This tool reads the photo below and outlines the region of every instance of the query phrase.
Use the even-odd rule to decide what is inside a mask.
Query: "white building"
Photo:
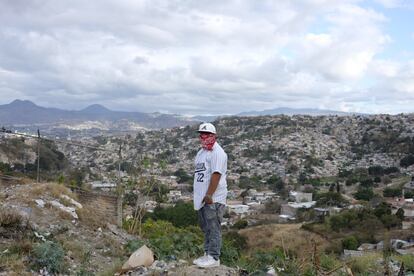
[[[312,200],[312,193],[307,193],[292,191],[290,191],[289,194],[289,198],[293,201],[297,203],[306,202],[311,202]]]
[[[229,212],[230,213],[234,213],[238,215],[248,214],[247,213],[249,209],[249,206],[247,205],[242,204],[238,204],[236,205],[228,205],[226,206]]]

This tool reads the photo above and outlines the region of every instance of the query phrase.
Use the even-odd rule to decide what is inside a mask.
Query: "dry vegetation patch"
[[[52,196],[53,197],[58,199],[63,194],[68,196],[72,198],[73,199],[77,200],[77,197],[75,193],[71,192],[71,190],[67,187],[62,184],[54,183],[43,183],[37,184],[37,183],[32,185],[30,193],[34,196],[40,197],[41,196],[47,194]]]
[[[83,208],[76,211],[79,217],[79,219],[82,223],[83,224],[95,229],[100,228],[98,227],[104,228],[108,222],[112,222],[108,219],[108,215],[103,212],[98,211],[99,207],[95,204],[89,205],[91,204],[83,204]]]
[[[310,256],[313,249],[313,245],[315,244],[320,252],[322,251],[330,245],[329,241],[318,235],[305,230],[301,228],[301,224],[269,224],[249,228],[241,230],[239,233],[247,238],[248,250],[252,252],[259,249],[268,250],[278,247],[282,248],[287,252],[292,252],[300,258],[303,257]]]

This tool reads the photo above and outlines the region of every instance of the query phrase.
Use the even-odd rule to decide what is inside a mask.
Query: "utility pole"
[[[41,182],[40,181],[40,131],[38,128],[37,133],[38,133],[37,150],[37,183]]]
[[[123,209],[122,211],[123,199],[123,190],[121,176],[121,166],[122,156],[121,152],[122,148],[122,142],[119,147],[118,156],[118,178],[117,189],[118,193],[117,204],[117,223],[118,227],[122,227]]]

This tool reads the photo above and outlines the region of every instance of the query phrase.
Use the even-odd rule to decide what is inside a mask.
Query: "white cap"
[[[211,133],[216,134],[216,129],[214,125],[210,123],[202,123],[199,127],[198,132],[207,132]]]

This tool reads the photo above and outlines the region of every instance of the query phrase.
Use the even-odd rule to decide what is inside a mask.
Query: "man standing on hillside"
[[[212,123],[202,123],[198,129],[200,141],[202,147],[198,152],[195,159],[194,186],[194,208],[198,213],[199,223],[204,235],[204,255],[192,262],[198,266],[204,268],[220,266],[220,259],[219,261],[222,240],[221,233],[221,224],[223,217],[226,202],[227,192],[226,174],[227,172],[227,155],[222,148],[216,141],[216,129]]]

